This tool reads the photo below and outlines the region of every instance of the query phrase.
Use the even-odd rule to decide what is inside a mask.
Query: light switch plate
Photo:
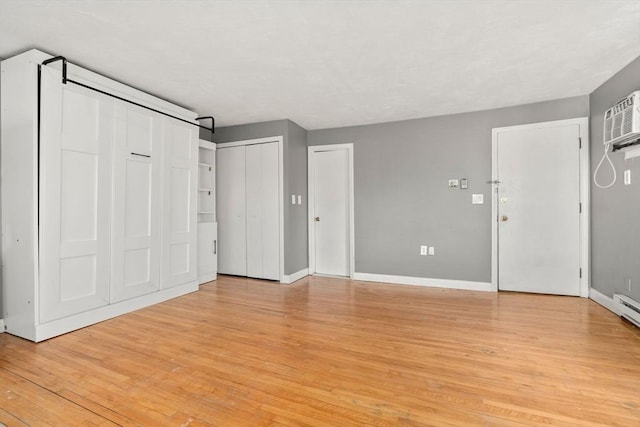
[[[435,247],[428,247],[428,255],[430,256],[434,256],[435,254]]]
[[[302,196],[300,195],[297,196],[298,200],[298,204],[301,205],[302,203]]]
[[[461,180],[460,178],[460,189],[468,189],[468,180],[466,178],[462,178]]]
[[[296,196],[293,194],[292,193],[291,199],[292,205],[295,205],[296,203]]]
[[[484,202],[483,194],[473,194],[472,197],[472,204],[483,204]]]
[[[422,245],[420,248],[420,255],[427,255],[427,253],[428,247],[426,245]]]
[[[624,185],[630,185],[631,183],[631,171],[632,170],[628,169],[624,171]]]

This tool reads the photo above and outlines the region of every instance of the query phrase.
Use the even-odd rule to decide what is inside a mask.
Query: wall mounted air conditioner
[[[604,130],[603,141],[605,145],[611,144],[613,151],[632,148],[634,153],[638,151],[638,147],[640,136],[640,90],[634,92],[618,101],[614,106],[606,110],[604,117]]]

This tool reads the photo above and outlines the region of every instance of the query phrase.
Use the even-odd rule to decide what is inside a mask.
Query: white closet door
[[[45,322],[106,305],[109,301],[110,256],[109,252],[110,240],[109,235],[111,192],[111,166],[110,162],[113,114],[113,104],[111,100],[94,92],[68,84],[62,85],[60,72],[48,67],[42,67],[42,119],[40,152],[40,314],[40,324]]]
[[[216,180],[217,184],[216,199],[218,227],[218,269],[219,273],[246,276],[247,274],[246,218],[245,159],[245,146],[218,148],[216,156]]]
[[[263,240],[262,201],[262,169],[263,165],[262,158],[262,144],[250,145],[246,147],[246,209],[247,213],[246,228],[246,240],[247,276],[257,278],[263,278],[263,273],[262,257],[263,251],[262,244]]]
[[[260,144],[246,146],[246,192],[247,214],[247,276],[252,277],[279,280],[279,201],[278,146],[276,142]]]
[[[163,219],[162,269],[161,288],[168,288],[197,280],[197,231],[196,227],[197,213],[197,192],[198,142],[197,127],[170,119],[165,119],[164,146],[165,159],[164,178],[163,207],[162,211]]]
[[[116,110],[116,118],[113,156],[114,170],[113,183],[112,258],[111,301],[116,302],[159,290],[160,244],[160,172],[162,168],[162,146],[161,135],[163,123],[158,115],[142,108],[126,105],[119,105]]]

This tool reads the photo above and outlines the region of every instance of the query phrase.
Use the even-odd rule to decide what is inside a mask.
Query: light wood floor
[[[224,276],[195,293],[37,344],[0,333],[0,421],[7,425],[45,425],[244,426],[277,425],[344,426],[475,425],[640,426],[640,331],[593,302],[582,298],[503,293],[499,294],[359,282],[310,276],[291,286]]]

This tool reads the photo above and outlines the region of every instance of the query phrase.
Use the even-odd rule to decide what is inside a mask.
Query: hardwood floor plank
[[[200,291],[37,344],[0,333],[0,378],[2,388],[12,389],[12,398],[0,404],[0,421],[10,425],[67,425],[220,426],[298,425],[323,426],[523,426],[640,426],[640,331],[591,301],[580,298],[510,293],[490,293],[369,283],[312,276],[290,285],[221,275],[218,281],[200,287]]]

